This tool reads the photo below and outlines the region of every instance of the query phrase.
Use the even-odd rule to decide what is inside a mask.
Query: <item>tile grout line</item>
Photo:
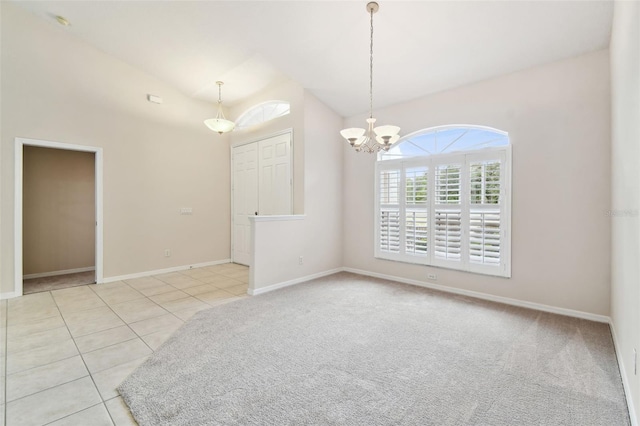
[[[76,356],[82,355],[79,353],[69,356],[50,362],[25,369],[11,373],[11,375],[13,375],[26,372],[39,368],[51,365],[58,362],[67,360]],[[10,376],[6,373],[6,377]],[[43,346],[41,347],[45,347],[47,346]],[[28,351],[23,351],[26,352]]]
[[[155,352],[147,343],[143,338],[143,335],[138,334],[130,325],[130,323],[128,323],[116,312],[112,309],[110,305],[102,298],[98,292],[92,289],[94,293],[102,300],[103,300],[116,316],[121,319],[128,328],[139,338],[144,342],[146,346],[154,352]],[[167,311],[167,310],[149,297],[140,292],[139,290],[133,287],[125,281],[121,281],[130,288],[138,292],[143,295],[143,297],[149,300],[159,306],[173,316],[184,323],[185,321],[178,317],[172,312]],[[165,284],[175,288],[174,286],[159,279],[152,275],[151,278],[157,279]],[[138,322],[145,321],[143,320],[131,322],[131,324]],[[131,300],[136,300],[135,298]]]
[[[12,400],[9,402],[13,403],[20,400],[24,399],[55,388],[61,386],[80,380],[90,376],[92,374],[90,374],[87,369],[87,375],[80,377],[75,378],[55,385],[47,388],[42,389],[37,391],[20,397]],[[81,410],[80,411],[84,410],[84,408]]]
[[[121,325],[116,325],[111,327],[109,327],[102,330],[96,331],[89,333],[80,335],[73,337],[73,334],[72,337],[73,339],[77,338],[81,338],[90,336],[94,334],[114,329],[123,326]]]
[[[48,320],[57,317],[55,315],[41,318],[32,319],[25,322],[20,322],[16,324],[12,324],[11,326],[13,327],[17,327],[27,325],[34,322]],[[7,317],[7,322],[6,326],[7,332],[9,327],[8,320],[8,314]]]
[[[154,351],[141,336],[140,336],[130,327],[129,323],[122,318],[115,310],[113,310],[109,304],[107,304],[107,305],[112,312],[122,321],[129,330],[149,348],[152,352],[153,353]],[[108,303],[98,294],[94,289],[94,294],[96,294],[103,302]],[[147,298],[149,300],[154,303],[152,300]],[[131,340],[126,340],[128,341],[133,340],[135,339],[129,339]],[[106,347],[113,346],[114,345],[110,345]],[[136,299],[131,299],[134,300],[138,300]],[[163,309],[165,308],[160,307]],[[124,303],[126,302],[121,302]],[[101,397],[102,399],[102,394]]]
[[[209,308],[216,306],[211,304],[211,303],[201,299],[196,296],[198,295],[191,295],[185,292],[184,289],[181,289],[170,283],[161,279],[156,276],[151,276],[148,278],[153,278],[162,282],[167,285],[173,287],[176,291],[180,291],[188,295],[184,299],[189,298],[187,297],[192,297],[204,303],[209,306]],[[215,286],[214,284],[210,283],[206,283],[198,279],[182,273],[178,271],[177,273],[179,273],[193,280],[198,281],[202,283],[202,285],[211,285],[218,290],[225,290]],[[179,317],[172,311],[168,312],[184,324],[187,321]],[[157,302],[150,298],[155,295],[149,296],[144,296],[164,309],[169,311]],[[122,281],[135,290],[140,291],[133,287],[125,281]],[[233,297],[238,297],[228,292],[227,292]],[[213,273],[216,275],[220,275],[222,274]],[[180,298],[175,300],[181,300]],[[223,298],[219,300],[223,300]],[[184,310],[188,310],[188,308]]]
[[[81,351],[80,355],[84,355],[93,353],[94,352],[124,343],[129,342],[136,339],[141,337],[136,335],[136,336],[119,342],[103,346],[83,353]],[[102,330],[105,331],[111,330],[114,328],[109,328],[111,329]],[[105,370],[99,370],[101,371],[97,371],[94,373],[97,373]],[[101,331],[97,332],[92,334],[100,333]],[[119,326],[117,327],[113,327],[116,328],[121,327],[123,326]],[[84,337],[86,336],[82,336],[80,337]]]
[[[76,342],[72,333],[68,330],[75,345],[77,350],[90,378],[99,397],[103,405],[104,403],[104,399],[101,394],[91,372],[88,367],[80,350],[78,347]],[[58,305],[58,304],[50,291],[53,300],[60,314],[65,325],[68,329],[68,326],[66,320],[62,314]],[[115,426],[115,423],[108,410],[107,411],[112,422]],[[84,410],[77,411],[71,414],[75,414],[77,413]],[[105,407],[106,410],[106,404]]]
[[[7,398],[7,383],[9,374],[8,369],[8,360],[9,356],[8,347],[8,327],[9,329],[8,320],[8,302],[7,302],[5,330],[5,361],[4,372],[5,377],[4,384],[5,406],[8,401]],[[34,367],[29,368],[12,373],[10,374],[16,374],[36,368],[48,365],[74,357],[75,353],[74,355]],[[39,346],[22,351],[14,352],[12,356],[25,352],[31,351],[51,345],[47,345]],[[31,334],[36,334],[42,332],[50,332],[59,328],[67,328],[66,323],[62,326],[53,328],[36,332]],[[33,320],[22,324],[23,325],[38,321],[45,320],[57,317],[55,316],[51,316],[45,318]],[[65,320],[60,312],[59,317]],[[52,300],[56,301],[51,294]],[[21,399],[20,397],[15,400]],[[70,332],[69,335],[72,337]]]
[[[115,425],[115,422],[114,422],[104,401],[83,409],[74,413],[70,414],[60,418],[44,424],[43,426],[49,425],[51,424],[59,421],[72,416],[81,412],[95,407],[102,404],[109,415],[113,425]]]

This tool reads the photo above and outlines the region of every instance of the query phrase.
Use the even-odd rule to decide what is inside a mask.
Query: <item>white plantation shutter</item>
[[[398,209],[382,208],[380,212],[380,250],[393,253],[399,253],[400,249],[400,215]]]
[[[459,205],[461,201],[460,195],[461,187],[461,164],[448,164],[444,165],[439,165],[436,167],[435,184],[435,202],[440,205],[453,204]]]
[[[501,192],[502,160],[496,159],[484,161],[471,161],[469,165],[470,175],[470,208],[469,241],[469,261],[473,264],[497,266],[501,265],[502,215]]]
[[[434,251],[436,259],[440,259],[458,261],[461,259],[461,240],[462,236],[461,219],[461,214],[460,210],[440,210],[436,209],[435,214],[435,244]]]
[[[501,176],[501,161],[497,159],[493,160],[476,162],[471,161],[469,165],[470,171],[470,200],[471,204],[500,204]]]
[[[405,252],[408,254],[425,256],[428,251],[428,215],[426,210],[418,209],[407,209],[405,223],[406,223],[405,238]]]
[[[449,163],[435,166],[435,194],[434,201],[435,207],[434,216],[434,255],[436,260],[460,262],[462,253],[462,212],[461,207],[462,163]]]
[[[428,186],[429,180],[427,167],[409,167],[404,169],[405,179],[405,183],[403,187],[405,191],[405,214],[404,231],[405,243],[404,248],[407,255],[419,256],[426,257],[428,250]]]
[[[500,265],[501,234],[500,229],[500,210],[488,211],[480,211],[472,209],[470,213],[470,225],[469,238],[470,262],[474,263],[492,265]]]
[[[376,164],[377,170],[376,196],[377,204],[376,239],[376,256],[384,259],[423,264],[499,276],[510,276],[510,241],[509,237],[510,201],[510,146],[462,153],[380,161]]]
[[[382,170],[379,173],[379,206],[378,215],[379,231],[378,235],[379,241],[379,249],[384,252],[393,253],[400,253],[400,189],[401,171],[398,169]]]

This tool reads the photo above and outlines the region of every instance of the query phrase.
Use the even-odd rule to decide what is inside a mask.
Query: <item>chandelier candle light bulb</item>
[[[379,10],[379,5],[375,2],[369,2],[366,7],[370,15],[370,80],[369,84],[370,106],[370,114],[367,120],[368,126],[366,130],[361,128],[350,128],[342,130],[340,133],[349,143],[358,152],[374,153],[382,150],[388,151],[393,144],[401,138],[398,134],[400,130],[399,126],[387,125],[380,126],[373,128],[376,121],[372,114],[373,104],[373,14]]]

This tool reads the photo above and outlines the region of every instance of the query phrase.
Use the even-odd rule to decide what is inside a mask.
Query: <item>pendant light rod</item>
[[[232,131],[235,127],[235,123],[225,118],[222,108],[221,88],[224,83],[221,81],[215,81],[218,86],[218,109],[217,114],[215,118],[209,119],[204,121],[205,125],[212,130],[221,134]]]
[[[221,88],[224,83],[225,82],[220,81],[216,81],[216,83],[218,86],[219,91],[218,102],[220,104],[222,103],[221,94]]]

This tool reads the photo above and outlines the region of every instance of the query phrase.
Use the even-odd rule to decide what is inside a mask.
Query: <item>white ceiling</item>
[[[175,86],[189,96],[214,102],[217,98],[216,80],[224,80],[223,97],[227,105],[241,101],[267,87],[289,78],[296,80],[344,117],[368,111],[369,17],[363,1],[50,1],[18,1],[19,5],[56,25],[53,15],[63,15],[73,24],[63,29],[104,51]],[[402,102],[435,92],[608,47],[613,11],[613,1],[416,1],[380,0],[380,10],[374,17],[374,108]]]

